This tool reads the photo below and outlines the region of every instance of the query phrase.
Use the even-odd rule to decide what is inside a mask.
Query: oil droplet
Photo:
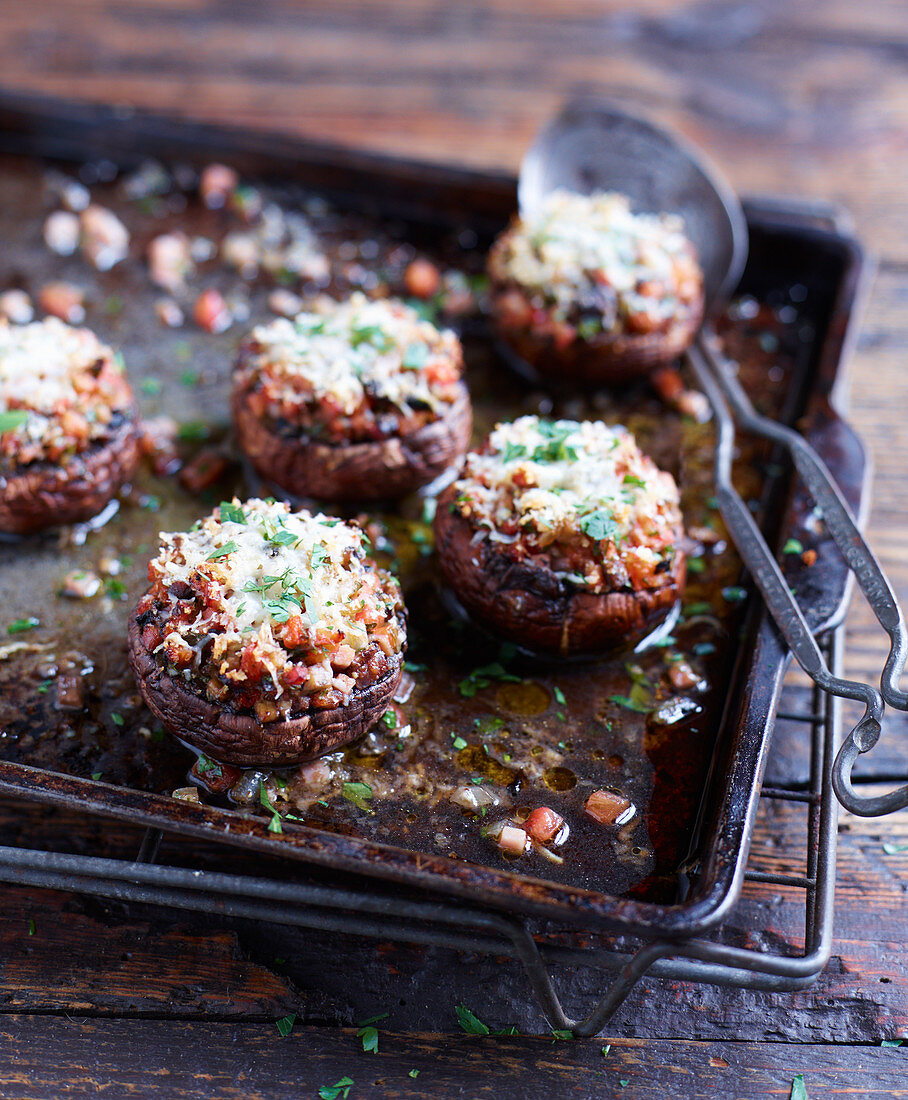
[[[455,759],[458,767],[468,770],[474,774],[502,786],[508,786],[513,780],[517,774],[516,770],[507,767],[485,753],[482,747],[478,745],[470,745],[458,752]]]
[[[560,766],[556,766],[546,771],[543,776],[543,780],[550,789],[557,791],[564,791],[572,789],[577,784],[577,777],[571,770]]]
[[[507,683],[500,686],[497,691],[496,698],[499,705],[512,712],[520,715],[533,716],[541,714],[547,710],[551,704],[552,696],[544,686],[534,681],[526,681],[518,683]]]
[[[609,764],[614,767],[622,767],[624,763],[624,759],[621,755],[617,754],[612,754],[608,759]]]
[[[600,749],[594,749],[591,753],[591,758],[595,760],[600,760],[605,759],[605,752]]]

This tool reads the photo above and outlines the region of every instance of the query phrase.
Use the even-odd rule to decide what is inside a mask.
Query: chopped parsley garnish
[[[188,421],[180,425],[177,433],[177,437],[180,441],[187,442],[198,442],[203,441],[209,438],[211,434],[210,426],[200,421]]]
[[[31,616],[19,619],[14,621],[7,626],[7,633],[11,635],[29,631],[40,625],[40,620],[36,617]]]
[[[357,1036],[361,1038],[362,1042],[363,1051],[367,1053],[378,1053],[378,1030],[373,1026],[362,1027],[357,1033]]]
[[[581,517],[580,522],[581,530],[592,539],[596,541],[602,541],[615,538],[618,534],[620,529],[610,512],[605,509],[601,508]]]
[[[417,1069],[412,1069],[408,1072],[408,1076],[415,1079],[419,1074],[420,1071]]]
[[[553,1029],[552,1033],[554,1040],[562,1040],[566,1041],[576,1039],[573,1031],[566,1029]]]
[[[589,340],[600,334],[603,330],[600,318],[583,318],[577,325],[577,333],[582,340]]]
[[[883,1039],[880,1044],[880,1048],[897,1048],[903,1045],[904,1040],[900,1039]]]
[[[281,816],[279,812],[273,804],[265,788],[264,783],[260,781],[259,788],[259,800],[261,805],[273,815],[268,826],[268,831],[272,833],[278,834],[282,833]]]
[[[888,855],[898,854],[903,852],[908,851],[908,844],[894,844],[890,842],[885,842],[882,846],[883,852]]]
[[[143,393],[150,395],[156,395],[160,393],[163,388],[163,383],[160,379],[149,376],[144,378],[140,381],[139,386]]]
[[[310,565],[313,570],[317,569],[328,559],[329,555],[326,546],[322,543],[316,543],[311,552]]]
[[[231,502],[221,502],[219,506],[219,511],[221,522],[232,522],[245,525],[248,521],[245,513],[242,507]]]
[[[382,716],[381,722],[390,729],[395,729],[398,723],[396,714],[394,710],[388,709]]]
[[[207,556],[206,561],[218,560],[227,557],[228,555],[237,551],[238,547],[234,540],[230,540],[221,547],[216,549],[212,553]]]
[[[122,715],[117,712],[111,712],[111,719],[117,727],[123,727],[125,721]]]
[[[576,461],[578,456],[576,448],[567,445],[567,441],[574,429],[574,425],[563,426],[550,421],[539,420],[537,424],[537,431],[548,441],[544,444],[536,447],[532,453],[531,457],[533,461],[542,463],[564,461]]]
[[[455,750],[460,751],[467,747],[467,741],[463,737],[459,736],[454,736],[453,742],[453,746]]]
[[[114,577],[110,577],[105,580],[105,589],[106,593],[110,598],[121,601],[127,599],[127,589],[125,583],[121,580]]]
[[[266,540],[276,545],[293,546],[299,541],[298,537],[288,530],[282,527],[280,527],[272,532],[266,531],[264,536]]]
[[[712,614],[713,608],[709,602],[701,601],[684,606],[683,613],[685,617],[689,617]]]
[[[725,600],[729,602],[740,602],[746,599],[747,593],[745,589],[739,586],[729,586],[722,589],[722,595]]]
[[[687,563],[687,567],[690,572],[695,574],[699,574],[703,573],[706,567],[706,563],[702,557],[698,557],[696,558],[688,558]]]
[[[192,388],[198,385],[201,379],[200,373],[196,371],[185,371],[180,376],[180,381],[182,385],[188,388]]]
[[[277,1020],[276,1025],[278,1031],[281,1037],[285,1037],[290,1034],[297,1017],[295,1013],[290,1014]]]
[[[360,782],[344,782],[342,789],[342,796],[353,804],[358,808],[368,813],[374,812],[368,804],[372,800],[373,794],[371,787],[364,783]]]
[[[800,555],[803,551],[803,545],[800,540],[793,538],[789,538],[784,545],[782,552],[785,555]]]
[[[34,936],[36,932],[36,923],[34,919],[29,919],[28,932],[29,936]]]
[[[469,675],[459,682],[458,689],[461,695],[466,698],[473,698],[479,690],[489,687],[493,681],[508,682],[520,682],[520,677],[508,672],[500,662],[494,662],[490,664],[473,670]]]
[[[203,754],[198,758],[197,769],[201,775],[210,773],[214,779],[222,775],[222,770],[220,766]]]
[[[653,707],[649,704],[645,703],[641,700],[628,696],[617,694],[609,696],[610,701],[626,709],[639,713],[648,713]]]
[[[525,446],[521,444],[516,444],[509,441],[506,443],[505,448],[501,455],[503,462],[507,463],[520,458],[525,458],[527,454],[527,450]]]
[[[51,679],[46,679],[39,685],[37,689],[38,693],[43,694],[48,692],[53,682]]]
[[[646,489],[646,482],[642,479],[634,475],[626,474],[623,479],[623,484],[626,486],[642,489]]]
[[[553,688],[553,694],[555,699],[559,704],[564,705],[566,704],[566,698],[562,690],[558,685]]]
[[[808,1100],[808,1096],[804,1082],[803,1075],[799,1074],[793,1078],[791,1085],[789,1100]]]
[[[455,1010],[459,1025],[467,1034],[487,1036],[491,1033],[488,1026],[483,1023],[468,1009],[463,1005],[456,1005]]]
[[[22,426],[27,422],[29,415],[26,410],[10,410],[0,413],[0,434],[10,431]]]
[[[402,358],[402,368],[409,370],[420,370],[426,363],[429,357],[429,350],[427,345],[419,343],[412,343],[408,345]]]
[[[391,347],[393,343],[387,333],[378,325],[370,325],[354,326],[351,330],[350,342],[352,347],[356,348],[365,343],[372,345],[380,352],[387,352]]]
[[[353,1080],[347,1076],[343,1076],[338,1082],[331,1086],[321,1086],[318,1091],[318,1097],[322,1100],[346,1100],[349,1095],[350,1089],[353,1085]]]

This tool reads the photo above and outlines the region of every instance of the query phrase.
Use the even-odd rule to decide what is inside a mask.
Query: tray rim
[[[756,597],[752,602],[747,646],[742,647],[738,663],[752,665],[759,659],[773,673],[762,684],[734,684],[740,698],[734,727],[735,739],[722,799],[716,799],[702,843],[709,845],[699,881],[708,885],[683,902],[666,905],[610,895],[369,841],[288,824],[278,846],[262,820],[240,812],[184,803],[170,797],[102,783],[24,765],[0,761],[0,793],[233,845],[327,867],[366,878],[405,885],[506,911],[603,927],[647,937],[698,935],[722,920],[740,895],[757,801],[788,654]],[[516,205],[516,179],[512,174],[418,161],[244,129],[169,118],[157,114],[0,90],[0,151],[46,159],[82,161],[107,149],[127,165],[160,154],[160,145],[182,145],[180,159],[207,162],[215,152],[224,160],[262,157],[285,176],[304,169],[323,177],[345,173],[345,188],[320,187],[333,196],[356,195],[362,207],[362,192],[348,190],[353,179],[381,178],[375,202],[401,208],[392,191],[407,182],[418,191],[414,205],[404,205],[409,220],[444,221],[430,205],[443,193],[449,201],[482,198],[476,224],[499,223]],[[843,267],[824,340],[817,343],[818,361],[808,400],[808,438],[822,449],[831,433],[851,453],[851,502],[863,517],[868,501],[869,466],[863,444],[838,413],[845,363],[867,281],[863,250],[856,240],[835,228],[820,228],[801,208],[788,214],[778,203],[760,221],[759,200],[748,202],[749,218],[765,227],[838,250]],[[851,588],[845,577],[834,607],[817,629],[828,629],[842,619]],[[729,738],[727,713],[719,729],[718,746]],[[742,768],[752,777],[747,790],[741,790]],[[760,731],[754,713],[765,715]],[[714,779],[703,786],[707,798]]]

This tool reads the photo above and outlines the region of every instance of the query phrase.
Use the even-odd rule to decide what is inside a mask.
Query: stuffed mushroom
[[[360,293],[343,302],[322,299],[293,319],[281,318],[257,327],[242,344],[234,374],[233,411],[238,443],[259,474],[293,496],[338,500],[396,499],[436,479],[466,452],[472,424],[469,395],[462,377],[462,350],[454,332],[438,330],[405,303],[391,300],[369,301]]]
[[[644,455],[629,432],[597,421],[546,420],[527,415],[511,423],[498,424],[480,451],[468,454],[461,475],[439,498],[435,519],[436,544],[445,580],[468,612],[496,632],[531,649],[563,654],[592,653],[636,644],[664,620],[677,602],[685,574],[685,558],[679,546],[683,526],[675,480]]]
[[[52,526],[84,521],[100,513],[132,473],[138,461],[135,402],[121,359],[89,329],[72,327],[53,317],[43,321],[17,326],[0,319],[0,531],[24,536]]]
[[[190,531],[162,535],[160,550],[148,567],[151,587],[132,613],[129,628],[129,657],[144,699],[163,724],[186,742],[223,763],[241,766],[280,766],[306,762],[368,732],[386,710],[401,678],[406,638],[403,606],[397,581],[367,558],[362,531],[333,517],[292,510],[284,503],[254,499],[223,503]]]
[[[494,244],[489,257],[491,311],[499,336],[514,355],[541,376],[585,384],[625,383],[673,360],[692,343],[703,313],[703,279],[694,248],[684,233],[681,219],[671,214],[634,214],[626,197],[616,193],[578,194],[557,190],[548,195],[535,215],[526,220],[518,217]]]

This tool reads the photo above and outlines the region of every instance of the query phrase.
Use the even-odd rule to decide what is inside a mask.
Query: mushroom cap
[[[693,308],[685,318],[674,318],[667,330],[653,333],[600,333],[587,339],[577,336],[567,345],[557,343],[552,334],[538,330],[532,326],[520,327],[508,324],[496,306],[504,288],[491,294],[492,319],[497,333],[510,352],[526,365],[541,379],[561,380],[585,386],[631,383],[674,361],[691,345],[701,324],[704,306],[702,289]],[[513,293],[513,283],[508,290]]]
[[[246,391],[235,389],[231,400],[238,443],[259,474],[295,496],[337,500],[379,500],[399,498],[436,479],[466,452],[472,428],[472,411],[467,386],[460,381],[458,397],[438,419],[407,435],[373,441],[334,445],[299,437],[277,435],[249,407]]]
[[[139,454],[134,411],[130,411],[108,440],[96,443],[63,464],[44,462],[31,463],[9,476],[0,476],[0,531],[23,535],[31,534],[47,528],[85,521],[98,514],[133,473],[138,462]]]
[[[556,575],[545,565],[531,559],[516,562],[503,547],[486,539],[474,543],[475,528],[450,506],[457,493],[452,485],[440,495],[434,521],[436,547],[445,580],[468,612],[494,631],[530,649],[565,655],[602,652],[635,645],[667,617],[679,596],[687,568],[682,551],[676,551],[663,586],[638,591],[584,592]]]
[[[250,714],[238,713],[201,697],[184,681],[165,673],[143,642],[141,629],[135,612],[130,616],[128,639],[129,659],[143,698],[151,710],[170,731],[189,744],[221,762],[241,767],[265,766],[276,767],[305,763],[334,750],[356,739],[373,727],[388,708],[402,676],[402,660],[372,685],[354,688],[347,703],[336,708],[314,709],[300,717],[264,723]]]

